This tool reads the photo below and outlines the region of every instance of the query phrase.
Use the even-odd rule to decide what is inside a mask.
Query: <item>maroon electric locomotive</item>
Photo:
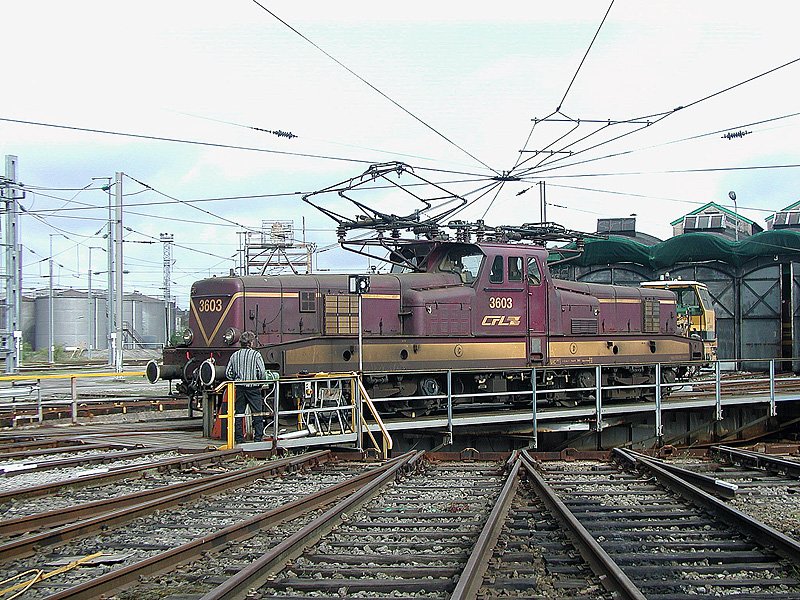
[[[665,290],[582,283],[553,279],[549,267],[547,241],[577,239],[580,251],[580,236],[551,224],[531,224],[518,227],[489,228],[482,224],[450,223],[456,237],[450,240],[417,213],[405,220],[374,213],[353,221],[352,228],[377,228],[376,238],[354,242],[359,253],[374,254],[392,264],[389,272],[368,275],[368,291],[361,293],[362,357],[358,356],[359,295],[351,292],[348,275],[312,274],[214,277],[196,282],[191,289],[189,325],[180,346],[164,350],[163,364],[148,364],[148,378],[180,379],[179,390],[195,398],[221,375],[243,331],[253,331],[267,367],[285,376],[308,373],[357,371],[361,362],[365,388],[373,398],[391,399],[381,403],[382,410],[418,416],[442,406],[447,370],[451,371],[452,392],[468,402],[470,393],[519,391],[531,388],[531,367],[537,367],[537,389],[551,389],[550,401],[575,402],[591,398],[593,393],[557,391],[596,386],[594,365],[604,364],[602,385],[621,386],[607,392],[609,398],[637,398],[654,392],[633,386],[655,382],[655,363],[700,361],[703,357],[702,341],[678,333],[675,293]],[[684,374],[665,366],[661,380],[671,383]],[[414,231],[418,238],[402,240],[394,232],[402,227]],[[347,228],[339,218],[341,236]]]

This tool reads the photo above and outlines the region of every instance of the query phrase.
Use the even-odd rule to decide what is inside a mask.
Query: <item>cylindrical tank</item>
[[[148,347],[160,346],[165,340],[166,317],[164,300],[155,298],[138,293],[125,295],[123,315],[124,320],[137,339],[137,344],[141,343]]]
[[[53,345],[68,348],[80,347],[87,350],[90,345],[97,350],[107,348],[107,324],[106,299],[93,294],[91,311],[86,291],[68,290],[55,290],[53,294]],[[48,346],[49,330],[49,293],[35,298],[35,341],[33,345],[36,350],[46,350]],[[90,318],[93,322],[90,329]]]
[[[22,298],[21,309],[21,323],[20,327],[22,332],[22,336],[23,343],[31,343],[31,348],[35,348],[36,314],[35,298],[26,296]]]

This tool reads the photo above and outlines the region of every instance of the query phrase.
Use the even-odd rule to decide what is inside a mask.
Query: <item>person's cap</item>
[[[241,334],[240,341],[243,344],[250,344],[254,342],[256,337],[254,333],[250,331],[246,331]]]

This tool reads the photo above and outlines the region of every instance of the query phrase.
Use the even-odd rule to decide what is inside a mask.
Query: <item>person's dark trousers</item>
[[[262,414],[263,410],[263,402],[260,389],[260,386],[236,386],[236,394],[235,411],[237,415],[243,415],[248,404],[250,407],[254,432],[254,441],[263,441],[264,421]],[[238,443],[244,441],[243,430],[243,421],[244,417],[238,418],[235,419],[235,442]]]

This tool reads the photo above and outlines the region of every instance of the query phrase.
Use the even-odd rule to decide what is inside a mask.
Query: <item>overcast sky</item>
[[[283,23],[252,1],[29,2],[4,5],[4,87],[0,107],[0,153],[19,156],[19,180],[28,186],[21,223],[25,289],[45,287],[51,233],[56,259],[59,285],[86,288],[88,246],[101,246],[107,196],[92,179],[125,172],[126,290],[162,295],[162,246],[148,243],[165,231],[175,235],[173,293],[184,307],[192,280],[231,269],[242,227],[258,228],[262,220],[293,219],[298,230],[305,216],[306,237],[323,247],[335,241],[333,222],[302,203],[296,192],[314,191],[362,173],[370,163],[403,160],[431,180],[466,196],[517,164],[521,150],[570,150],[575,154],[530,159],[524,181],[508,182],[458,216],[503,225],[539,220],[538,189],[516,195],[546,179],[549,218],[571,228],[594,231],[597,218],[637,215],[637,229],[664,239],[671,234],[669,222],[711,200],[732,207],[727,191],[736,190],[739,212],[761,224],[770,213],[800,199],[797,144],[799,62],[724,92],[730,87],[799,58],[794,4],[725,1],[615,2],[580,70],[579,66],[609,6],[605,2],[503,3],[470,2],[338,3],[263,2]],[[239,149],[110,135],[11,122],[7,119],[249,148]],[[333,250],[318,255],[319,268],[355,270],[367,265]],[[376,191],[376,201],[398,213],[408,212],[408,198]],[[591,120],[623,121],[650,116],[651,126],[629,123],[601,126]],[[309,39],[380,91],[384,97],[309,43]],[[584,121],[534,123],[560,108],[558,117]],[[93,251],[94,270],[105,270],[105,252]],[[279,137],[247,127],[293,132],[297,138]],[[723,132],[750,131],[743,138],[724,139]]]

